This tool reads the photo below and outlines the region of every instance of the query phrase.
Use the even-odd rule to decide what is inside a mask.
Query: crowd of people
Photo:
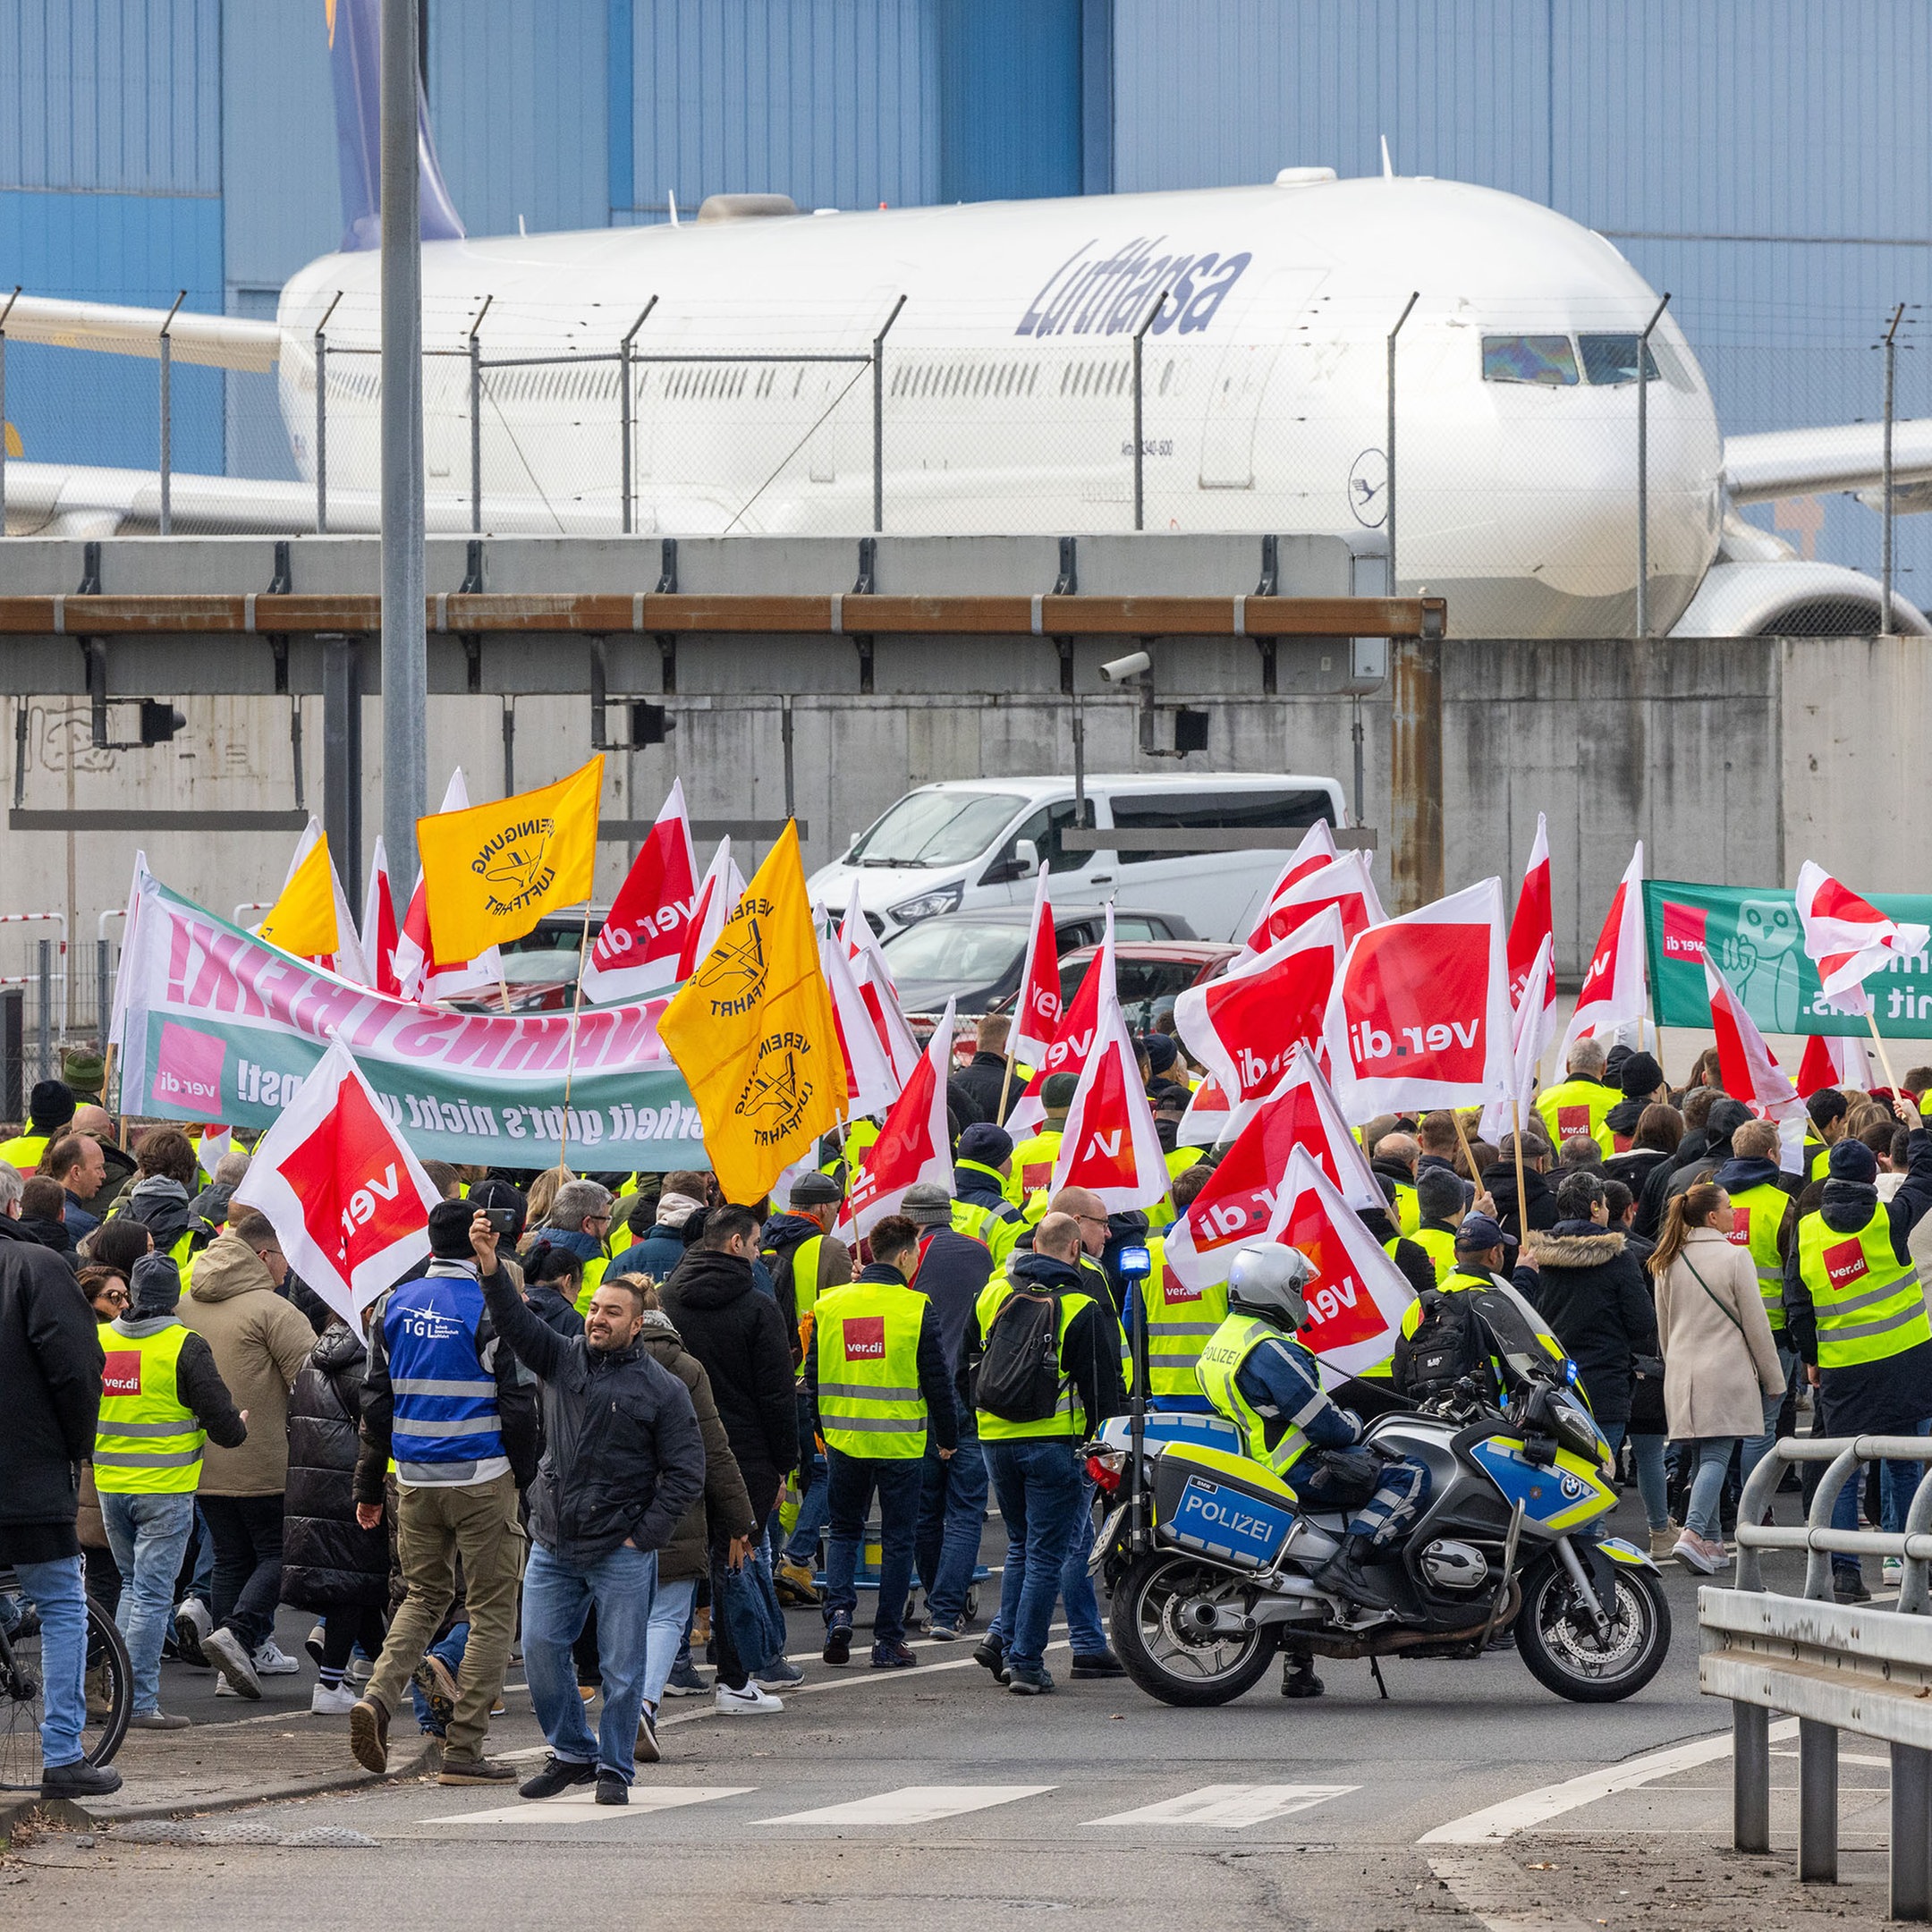
[[[1674,1089],[1654,1055],[1583,1040],[1518,1134],[1489,1146],[1447,1113],[1367,1121],[1357,1130],[1386,1204],[1360,1216],[1417,1292],[1383,1380],[1365,1375],[1325,1407],[1312,1357],[1291,1344],[1308,1271],[1260,1258],[1228,1287],[1188,1290],[1166,1269],[1162,1231],[1195,1199],[1218,1155],[1174,1139],[1199,1075],[1165,1024],[1139,1046],[1171,1182],[1157,1207],[1124,1215],[1051,1179],[1075,1082],[1047,1079],[1039,1128],[1012,1132],[1004,1021],[990,1017],[949,1088],[953,1180],[916,1186],[856,1244],[838,1233],[851,1171],[877,1129],[855,1123],[774,1201],[727,1202],[709,1172],[587,1175],[428,1165],[437,1190],[426,1258],[350,1323],[293,1275],[269,1220],[233,1199],[250,1157],[233,1148],[206,1174],[180,1128],[111,1119],[79,1067],[32,1089],[28,1122],[0,1148],[0,1393],[13,1475],[0,1493],[0,1619],[38,1619],[46,1665],[43,1788],[67,1796],[114,1789],[119,1774],[83,1755],[105,1689],[85,1669],[83,1590],[125,1635],[136,1730],[185,1726],[162,1699],[170,1672],[213,1669],[220,1695],[259,1699],[265,1679],[301,1671],[275,1636],[284,1606],[311,1618],[312,1713],[343,1719],[355,1759],[382,1772],[399,1720],[440,1736],[443,1783],[517,1783],[487,1744],[517,1649],[550,1753],[526,1796],[589,1785],[599,1802],[623,1803],[638,1762],[657,1760],[662,1700],[707,1695],[721,1715],[776,1716],[806,1670],[788,1657],[787,1606],[818,1612],[825,1667],[916,1665],[912,1637],[959,1642],[1013,1695],[1048,1693],[1047,1637],[1063,1609],[1074,1680],[1119,1676],[1089,1568],[1096,1489],[1080,1445],[1141,1385],[1152,1404],[1221,1412],[1277,1473],[1355,1512],[1327,1582],[1366,1602],[1422,1494],[1417,1472],[1388,1465],[1357,1492],[1341,1477],[1362,1414],[1419,1373],[1462,1288],[1510,1283],[1563,1354],[1643,1502],[1655,1555],[1716,1572],[1741,1483],[1806,1402],[1818,1433],[1932,1434],[1932,1349],[1913,1243],[1932,1237],[1932,1144],[1917,1111],[1932,1069],[1916,1069],[1900,1095],[1819,1091],[1795,1174],[1776,1129],[1723,1093],[1710,1053]],[[1006,1532],[996,1607],[972,1630],[989,1496]],[[1918,1466],[1886,1466],[1870,1508],[1898,1528]],[[1283,1692],[1318,1695],[1308,1657],[1289,1654]],[[1854,1558],[1842,1558],[1840,1600],[1868,1595]]]

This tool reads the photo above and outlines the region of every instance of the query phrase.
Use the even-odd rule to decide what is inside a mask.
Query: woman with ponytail
[[[1654,1277],[1658,1336],[1665,1362],[1664,1393],[1669,1433],[1690,1452],[1691,1481],[1685,1528],[1671,1554],[1702,1575],[1715,1573],[1731,1562],[1721,1536],[1720,1504],[1727,1470],[1739,1442],[1762,1434],[1765,1397],[1783,1392],[1784,1376],[1749,1247],[1733,1243],[1731,1199],[1723,1189],[1707,1181],[1692,1186],[1669,1201],[1657,1244],[1648,1264]]]

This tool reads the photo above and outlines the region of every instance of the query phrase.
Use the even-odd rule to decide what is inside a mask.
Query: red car
[[[1172,1011],[1180,992],[1219,977],[1241,953],[1241,947],[1223,942],[1169,941],[1115,944],[1117,988],[1129,1029],[1138,1035],[1150,1031],[1158,1017]],[[1071,1005],[1089,962],[1097,956],[1100,948],[1089,945],[1062,956],[1059,966],[1063,1009]]]

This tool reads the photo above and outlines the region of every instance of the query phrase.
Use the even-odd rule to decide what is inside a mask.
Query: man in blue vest
[[[501,1693],[513,1637],[523,1551],[517,1494],[536,1474],[536,1394],[486,1308],[470,1232],[476,1210],[461,1199],[438,1202],[429,1214],[430,1260],[426,1275],[400,1283],[372,1307],[362,1402],[361,1446],[354,1479],[358,1524],[372,1530],[383,1520],[385,1472],[393,1456],[398,1496],[397,1550],[407,1590],[367,1690],[350,1714],[351,1750],[366,1769],[386,1771],[388,1724],[454,1593],[454,1562],[461,1555],[470,1629],[447,1733],[440,1784],[513,1783],[517,1770],[484,1756],[490,1711]]]

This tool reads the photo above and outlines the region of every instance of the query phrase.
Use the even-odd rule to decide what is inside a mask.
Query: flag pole
[[[1527,1221],[1526,1182],[1521,1142],[1521,1126],[1520,1112],[1520,1099],[1513,1093],[1512,1099],[1513,1146],[1518,1196],[1519,1240],[1527,1239]]]
[[[1009,1028],[1009,1045],[1005,1055],[999,1103],[995,1123],[1003,1126],[1007,1109],[1009,1091],[1015,1064],[1017,1039],[1016,1028]]]
[[[1471,1147],[1460,1112],[1452,1106],[1451,1112],[1458,1140],[1472,1184],[1480,1191],[1480,1177],[1476,1165]]]
[[[1866,1015],[1873,1040],[1877,1049],[1880,1063],[1885,1072],[1888,1087],[1895,1097],[1902,1092],[1893,1073],[1882,1038],[1877,1027],[1875,1004],[1868,1009]]]
[[[566,1158],[570,1103],[574,1069],[574,1059],[582,998],[582,979],[588,961],[590,900],[584,902],[579,966],[569,1030],[559,1153],[557,1165],[560,1170],[566,1169]]]

